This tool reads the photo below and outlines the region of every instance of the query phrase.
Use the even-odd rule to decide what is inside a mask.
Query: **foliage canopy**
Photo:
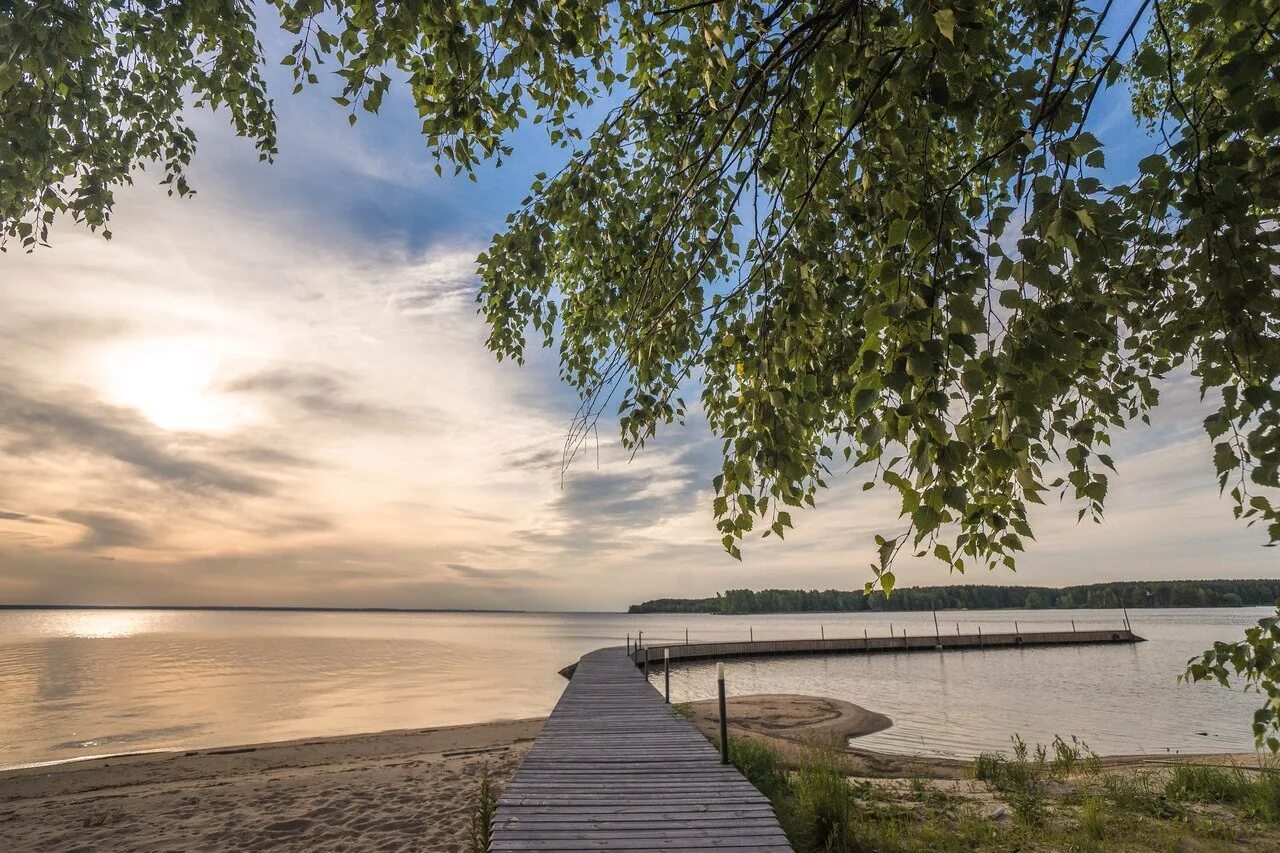
[[[583,398],[573,437],[580,438],[617,402],[624,442],[635,447],[689,411],[680,391],[699,386],[702,410],[725,445],[713,508],[728,552],[752,529],[781,536],[837,466],[857,466],[901,498],[903,526],[878,536],[877,585],[892,590],[894,557],[904,548],[932,553],[956,569],[1013,563],[1032,535],[1027,509],[1054,491],[1080,502],[1080,516],[1100,517],[1107,493],[1110,435],[1157,404],[1159,381],[1178,369],[1196,376],[1214,411],[1205,422],[1220,483],[1242,516],[1280,541],[1280,513],[1269,495],[1280,483],[1280,390],[1276,387],[1280,153],[1279,0],[740,0],[409,2],[270,0],[297,45],[285,58],[298,88],[319,83],[322,63],[336,73],[341,107],[376,112],[391,85],[404,85],[417,105],[426,144],[441,165],[464,173],[509,154],[512,131],[534,121],[567,151],[563,170],[541,177],[480,259],[481,303],[497,356],[522,360],[528,337],[559,349],[563,376]],[[104,228],[117,187],[150,162],[181,195],[195,139],[181,112],[190,105],[221,106],[266,159],[276,147],[252,5],[239,0],[12,0],[0,4],[0,228],[11,244],[43,244],[57,215]],[[1105,143],[1091,128],[1100,94],[1128,90],[1133,112],[1155,140],[1128,181],[1108,179]],[[593,127],[577,123],[593,104],[606,112]]]

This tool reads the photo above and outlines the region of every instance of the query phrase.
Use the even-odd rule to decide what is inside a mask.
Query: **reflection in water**
[[[4,611],[0,621],[0,766],[130,750],[189,748],[545,715],[565,686],[556,671],[583,653],[643,632],[649,642],[697,640],[794,637],[886,635],[890,621],[914,635],[933,633],[929,614],[889,614],[723,617],[596,614],[396,614],[153,611]],[[1186,660],[1217,639],[1235,637],[1267,610],[1143,611],[1133,614],[1136,629],[1151,641],[1141,645],[731,661],[730,693],[785,692],[826,695],[851,701],[892,716],[895,726],[860,742],[880,750],[965,755],[1006,746],[1011,733],[1046,742],[1056,733],[1081,736],[1101,752],[1250,749],[1249,719],[1258,697],[1174,683]],[[1067,624],[1113,626],[1119,616],[1098,611],[950,613],[944,630],[1008,629],[1015,615],[1025,631]],[[673,700],[708,697],[715,691],[712,665],[694,664],[672,671]]]

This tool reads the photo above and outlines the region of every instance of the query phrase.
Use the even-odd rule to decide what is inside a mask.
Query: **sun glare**
[[[105,395],[110,402],[135,409],[155,425],[165,430],[214,432],[228,430],[247,417],[246,406],[240,401],[218,391],[215,383],[224,354],[213,342],[176,339],[139,342],[118,348],[103,360]]]

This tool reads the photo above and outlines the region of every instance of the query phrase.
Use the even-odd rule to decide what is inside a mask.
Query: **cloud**
[[[17,455],[28,455],[54,449],[78,451],[108,457],[129,466],[144,477],[190,491],[210,489],[253,495],[264,494],[271,489],[267,480],[222,466],[183,457],[168,450],[163,440],[138,417],[124,410],[87,401],[76,404],[36,399],[6,385],[0,385],[0,429],[9,433],[8,452]]]
[[[245,393],[262,395],[274,401],[283,401],[308,415],[334,421],[372,425],[387,429],[400,428],[406,425],[408,419],[405,413],[393,407],[355,399],[349,393],[350,379],[339,374],[313,369],[278,367],[238,378],[223,385],[221,390],[232,393]]]
[[[21,521],[31,524],[43,524],[47,523],[44,519],[31,516],[27,514],[19,512],[0,510],[0,520],[6,520]]]
[[[76,547],[86,550],[93,550],[123,547],[130,548],[146,546],[151,540],[145,529],[134,521],[121,516],[105,512],[68,510],[60,513],[60,518],[86,528],[85,532],[77,542]]]

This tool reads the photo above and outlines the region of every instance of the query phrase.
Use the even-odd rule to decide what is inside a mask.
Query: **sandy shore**
[[[0,849],[5,851],[100,850],[462,850],[480,779],[487,773],[499,790],[514,771],[544,723],[539,719],[298,741],[223,749],[119,757],[0,772]]]
[[[0,851],[353,850],[462,851],[481,777],[488,774],[498,792],[518,766],[545,721],[536,719],[306,740],[219,749],[126,756],[0,772]],[[843,748],[848,739],[879,731],[893,724],[887,716],[840,700],[798,695],[758,695],[729,699],[730,736],[759,739],[799,761],[811,743]],[[926,778],[960,780],[968,774],[972,762],[888,754],[854,748],[842,751],[849,776],[882,779]],[[1254,764],[1256,755],[1202,755],[1105,757],[1104,766],[1154,764],[1176,759]],[[687,706],[693,723],[707,736],[719,734],[716,702],[702,701]]]

